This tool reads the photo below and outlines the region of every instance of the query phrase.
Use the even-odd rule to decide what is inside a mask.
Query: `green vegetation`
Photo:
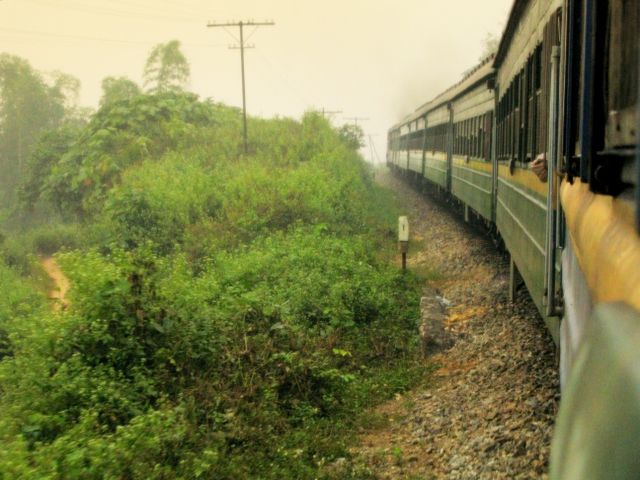
[[[148,87],[150,92],[157,93],[171,90],[176,91],[182,90],[188,82],[190,74],[190,70],[189,63],[180,50],[180,43],[176,39],[163,44],[159,44],[152,49],[145,66],[143,74],[144,78],[145,86]]]
[[[393,252],[395,216],[386,193],[373,184],[371,173],[356,152],[355,132],[337,132],[319,115],[307,114],[301,121],[250,119],[250,155],[243,155],[239,110],[201,100],[177,89],[150,94],[137,93],[122,83],[85,126],[64,127],[44,135],[31,152],[27,176],[21,188],[22,209],[45,208],[58,211],[64,222],[46,223],[21,232],[5,231],[0,243],[0,475],[0,479],[112,479],[367,478],[366,468],[334,465],[335,460],[347,457],[350,437],[368,407],[410,387],[424,375],[417,344],[418,282],[389,264],[388,252]],[[35,287],[35,253],[55,253],[72,286],[69,309],[52,313]]]
[[[71,76],[58,72],[49,75],[48,81],[43,75],[32,68],[25,59],[3,53],[0,56],[0,219],[4,207],[15,202],[18,185],[26,170],[27,160],[40,134],[47,129],[54,129],[65,123],[81,123],[82,112],[74,107],[79,88],[79,81]]]

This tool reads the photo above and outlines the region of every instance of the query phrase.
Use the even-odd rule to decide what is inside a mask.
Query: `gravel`
[[[455,343],[450,349],[432,354],[424,362],[436,366],[428,385],[400,396],[378,408],[376,413],[387,419],[384,426],[361,432],[359,445],[352,454],[370,469],[377,478],[515,479],[546,478],[551,437],[559,396],[559,385],[553,342],[525,289],[521,288],[514,303],[508,301],[508,256],[497,251],[486,234],[466,224],[439,200],[417,193],[412,187],[389,174],[380,174],[377,180],[396,191],[409,217],[412,239],[408,261],[409,268],[432,273],[425,291],[431,292],[435,289],[445,305],[445,328]]]

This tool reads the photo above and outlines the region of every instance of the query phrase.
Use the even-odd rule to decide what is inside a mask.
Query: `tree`
[[[190,69],[189,64],[186,58],[180,50],[180,42],[177,40],[173,40],[165,44],[158,44],[152,50],[146,62],[143,74],[145,88],[149,91],[153,93],[168,91],[182,90],[187,85],[190,75]]]
[[[80,80],[73,76],[59,71],[54,71],[48,74],[50,86],[50,94],[55,103],[60,106],[61,105],[65,111],[69,111],[73,110],[77,107],[80,90]]]
[[[63,155],[70,150],[82,131],[80,126],[73,123],[66,123],[63,127],[43,133],[34,147],[26,165],[24,178],[18,193],[23,207],[31,213],[38,202],[42,198],[45,184],[53,169],[58,163]]]
[[[66,95],[74,86],[70,76],[61,77],[51,86],[47,85],[41,74],[31,67],[27,61],[19,57],[7,54],[0,54],[0,200],[6,205],[13,202],[17,185],[25,170],[26,162],[32,148],[41,132],[46,129],[56,127],[64,119]]]
[[[125,77],[105,77],[102,82],[102,97],[100,101],[100,105],[101,107],[118,101],[129,100],[141,94],[142,92],[139,86],[133,81]]]
[[[338,128],[337,132],[341,140],[350,148],[354,150],[358,150],[364,146],[364,133],[362,129],[359,125],[351,124],[345,124]]]
[[[500,42],[500,38],[492,33],[487,33],[482,41],[482,49],[481,54],[478,59],[478,64],[474,65],[463,72],[462,75],[463,78],[467,78],[471,74],[476,71],[480,64],[484,64],[491,56],[496,54],[498,50]]]
[[[483,49],[479,59],[480,63],[481,62],[490,56],[496,53],[499,47],[500,40],[499,37],[491,33],[487,33],[483,41]]]
[[[61,72],[53,72],[47,75],[48,81],[23,58],[7,54],[0,54],[0,205],[13,205],[17,187],[27,170],[27,161],[41,134],[45,131],[56,128],[67,121],[80,125],[84,120],[85,111],[76,107],[80,85],[79,80],[72,76]]]

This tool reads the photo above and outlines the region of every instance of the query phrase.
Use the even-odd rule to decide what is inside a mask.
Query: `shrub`
[[[43,188],[84,218],[81,225],[46,226],[3,242],[4,262],[29,265],[30,252],[68,250],[55,256],[71,281],[70,308],[60,313],[48,312],[41,298],[11,269],[0,265],[1,290],[13,289],[0,303],[0,408],[0,478],[217,478],[320,478],[320,467],[348,454],[346,444],[361,409],[408,387],[422,374],[417,347],[418,281],[390,266],[380,248],[393,249],[394,241],[388,236],[396,217],[388,196],[373,184],[371,173],[349,143],[318,115],[307,113],[301,121],[252,119],[251,154],[238,156],[240,118],[237,110],[202,102],[187,94],[138,97],[103,108],[51,168]]]

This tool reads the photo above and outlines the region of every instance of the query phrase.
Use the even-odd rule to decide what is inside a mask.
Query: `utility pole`
[[[259,22],[249,21],[240,21],[238,22],[230,22],[224,23],[208,22],[207,27],[217,28],[221,27],[226,29],[226,27],[239,27],[240,37],[239,42],[239,46],[230,48],[240,49],[241,55],[242,92],[243,110],[243,133],[244,151],[246,155],[248,152],[247,120],[246,107],[246,97],[245,76],[244,53],[245,48],[254,48],[254,46],[245,44],[244,35],[244,26],[251,26],[257,27],[262,26],[272,26],[276,24],[272,21]]]
[[[375,147],[375,144],[373,140],[373,136],[377,136],[379,134],[370,134],[368,135],[370,150],[370,154],[372,162],[370,162],[374,164],[376,163],[380,163],[379,160],[380,160],[379,156]]]

